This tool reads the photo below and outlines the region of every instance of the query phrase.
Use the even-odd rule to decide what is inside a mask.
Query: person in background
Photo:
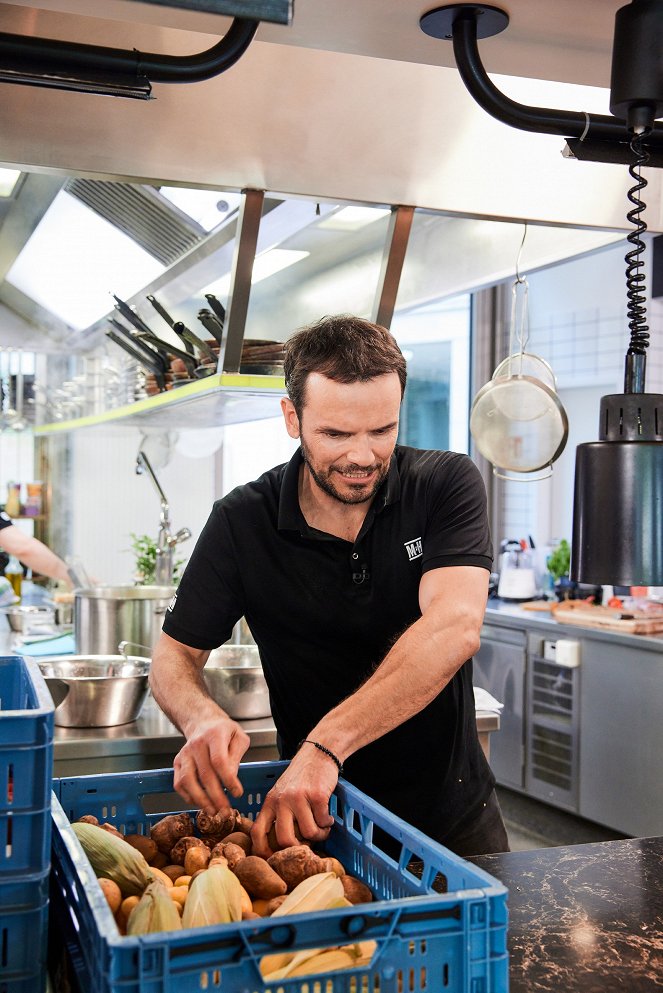
[[[53,579],[63,581],[69,588],[73,588],[65,562],[61,559],[43,543],[37,539],[25,533],[13,524],[11,519],[4,511],[0,511],[0,549],[14,556],[35,573],[41,574]]]
[[[292,760],[265,798],[252,832],[255,854],[269,855],[268,833],[273,826],[280,847],[296,844],[295,826],[310,841],[323,841],[330,829],[329,799],[340,774],[402,818],[463,857],[508,850],[508,841],[494,788],[495,780],[477,739],[471,657],[478,648],[492,562],[484,486],[475,464],[465,454],[420,450],[396,444],[407,367],[400,349],[388,330],[356,317],[340,315],[299,330],[286,342],[285,375],[288,396],[282,400],[286,431],[301,444],[291,460],[216,501],[167,612],[153,655],[150,682],[155,699],[188,740],[174,761],[174,786],[189,803],[214,811],[228,808],[227,794],[241,795],[238,766],[250,739],[210,698],[201,673],[211,650],[229,639],[234,623],[244,615],[258,646],[269,691],[281,757]]]

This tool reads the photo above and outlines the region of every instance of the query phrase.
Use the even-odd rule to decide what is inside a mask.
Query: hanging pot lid
[[[535,377],[528,375],[494,376],[475,396],[470,415],[470,430],[478,449],[493,465],[495,469],[526,473],[538,471],[550,465],[561,455],[568,437],[568,421],[565,410],[554,389]]]

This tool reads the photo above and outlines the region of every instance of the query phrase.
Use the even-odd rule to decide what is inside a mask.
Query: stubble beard
[[[316,469],[308,453],[303,437],[299,437],[303,460],[314,481],[321,490],[344,505],[356,505],[372,500],[388,474],[389,463],[377,463],[370,467],[365,467],[350,465],[345,466],[345,470],[378,471],[378,476],[368,492],[364,484],[358,483],[354,486],[350,483],[346,484],[351,488],[349,493],[339,491],[334,485],[333,476],[337,469],[330,469],[323,473]]]

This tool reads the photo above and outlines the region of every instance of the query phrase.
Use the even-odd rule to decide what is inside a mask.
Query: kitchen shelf
[[[134,426],[147,425],[168,428],[210,427],[263,419],[278,416],[280,411],[279,400],[285,393],[284,378],[276,376],[220,373],[154,396],[101,413],[37,426],[34,430],[36,436],[52,435],[90,427],[118,424]]]

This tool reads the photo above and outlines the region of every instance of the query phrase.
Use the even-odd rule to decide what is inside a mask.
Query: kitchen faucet
[[[189,539],[192,535],[191,530],[185,527],[179,530],[176,534],[172,535],[170,529],[171,525],[169,504],[147,457],[143,451],[139,450],[136,460],[136,473],[141,474],[144,470],[149,475],[160,499],[160,518],[156,554],[155,581],[157,585],[169,586],[173,585],[174,557],[174,549],[177,544]]]

